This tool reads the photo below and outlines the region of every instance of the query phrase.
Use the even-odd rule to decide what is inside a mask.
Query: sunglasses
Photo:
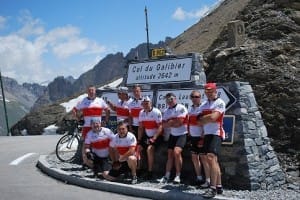
[[[191,96],[191,98],[202,98],[199,96]]]
[[[168,102],[172,102],[174,99],[174,97],[168,97],[170,98],[166,98],[167,103]]]

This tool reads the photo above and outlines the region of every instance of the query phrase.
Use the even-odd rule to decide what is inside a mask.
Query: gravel
[[[273,190],[259,190],[255,191],[241,190],[230,190],[224,189],[223,195],[217,195],[217,199],[227,199],[264,200],[270,199],[275,200],[300,200],[300,185],[299,178],[294,182],[288,182],[280,188]],[[81,165],[76,164],[72,163],[61,162],[56,158],[55,154],[47,155],[47,161],[52,167],[60,169],[77,175],[82,178],[87,177],[91,178],[93,175],[92,171],[88,169],[84,170],[82,169]],[[162,189],[173,190],[177,190],[188,193],[195,194],[201,194],[205,191],[199,189],[194,186],[182,184],[172,184],[174,183],[161,184],[156,181],[152,182],[141,180],[137,185],[145,187],[149,187]],[[100,181],[105,181],[98,178],[95,178],[95,180]]]

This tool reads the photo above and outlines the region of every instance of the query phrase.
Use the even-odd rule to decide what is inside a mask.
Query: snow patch
[[[42,135],[55,135],[56,134],[56,130],[58,129],[57,125],[56,127],[54,123],[53,125],[49,125],[48,127],[44,128],[44,133],[43,131]]]

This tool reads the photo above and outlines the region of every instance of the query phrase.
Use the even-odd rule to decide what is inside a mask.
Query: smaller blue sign
[[[221,143],[224,144],[233,144],[234,133],[235,121],[235,116],[233,115],[225,115],[223,121],[223,128],[225,132],[225,140]]]
[[[111,129],[112,132],[115,133],[117,132],[117,117],[115,115],[111,115],[108,122],[105,127]],[[105,119],[104,115],[103,117],[102,115],[102,121],[106,120]]]

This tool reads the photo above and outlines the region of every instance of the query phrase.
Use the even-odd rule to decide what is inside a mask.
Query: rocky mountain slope
[[[29,113],[31,108],[38,97],[43,94],[45,87],[38,84],[25,83],[21,85],[17,83],[17,81],[11,78],[6,77],[2,77],[4,93],[5,93],[6,104],[8,119],[8,125],[11,126],[18,121],[28,113]],[[0,135],[6,135],[7,133],[6,126],[6,122],[4,112],[4,108],[2,94],[0,94]]]

